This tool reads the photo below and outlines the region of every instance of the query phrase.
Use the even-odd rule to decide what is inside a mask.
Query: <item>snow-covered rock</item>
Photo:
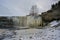
[[[50,28],[51,27],[55,27],[59,25],[60,23],[60,21],[53,21],[49,23]]]

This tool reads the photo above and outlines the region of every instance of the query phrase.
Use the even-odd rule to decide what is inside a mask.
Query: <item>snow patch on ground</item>
[[[44,29],[30,29],[20,30],[16,30],[12,31],[8,30],[2,33],[1,35],[3,35],[3,39],[0,35],[0,39],[1,38],[4,40],[60,40],[60,30],[57,30],[53,28],[48,28]]]

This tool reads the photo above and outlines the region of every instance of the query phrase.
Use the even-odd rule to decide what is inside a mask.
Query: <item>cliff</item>
[[[60,1],[57,3],[52,5],[50,10],[46,11],[48,12],[44,12],[43,11],[42,16],[43,21],[48,22],[50,22],[54,20],[60,20]]]

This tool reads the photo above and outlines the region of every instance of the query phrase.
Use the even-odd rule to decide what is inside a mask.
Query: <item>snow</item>
[[[60,40],[60,30],[59,30],[52,28],[48,28],[44,29],[30,29],[20,30],[16,30],[12,31],[8,30],[1,34],[4,36],[3,33],[4,35],[5,33],[5,37],[2,39],[5,40]]]
[[[60,22],[60,21],[56,22],[58,21],[54,21],[50,23],[52,25],[48,26],[44,27],[46,28],[41,29],[29,28],[31,29],[26,29],[14,30],[7,30],[2,33],[0,33],[0,39],[5,40],[60,40],[60,26],[59,26],[56,28],[52,27],[59,24]],[[51,27],[50,28],[50,26],[51,26]]]
[[[51,26],[49,27],[54,27],[59,26],[60,22],[60,21],[53,21],[48,24],[49,25]]]

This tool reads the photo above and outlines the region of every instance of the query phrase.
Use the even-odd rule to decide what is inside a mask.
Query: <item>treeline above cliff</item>
[[[57,3],[52,5],[50,10],[46,11],[48,12],[43,12],[42,15],[42,20],[46,22],[49,22],[55,20],[60,20],[60,1]]]

